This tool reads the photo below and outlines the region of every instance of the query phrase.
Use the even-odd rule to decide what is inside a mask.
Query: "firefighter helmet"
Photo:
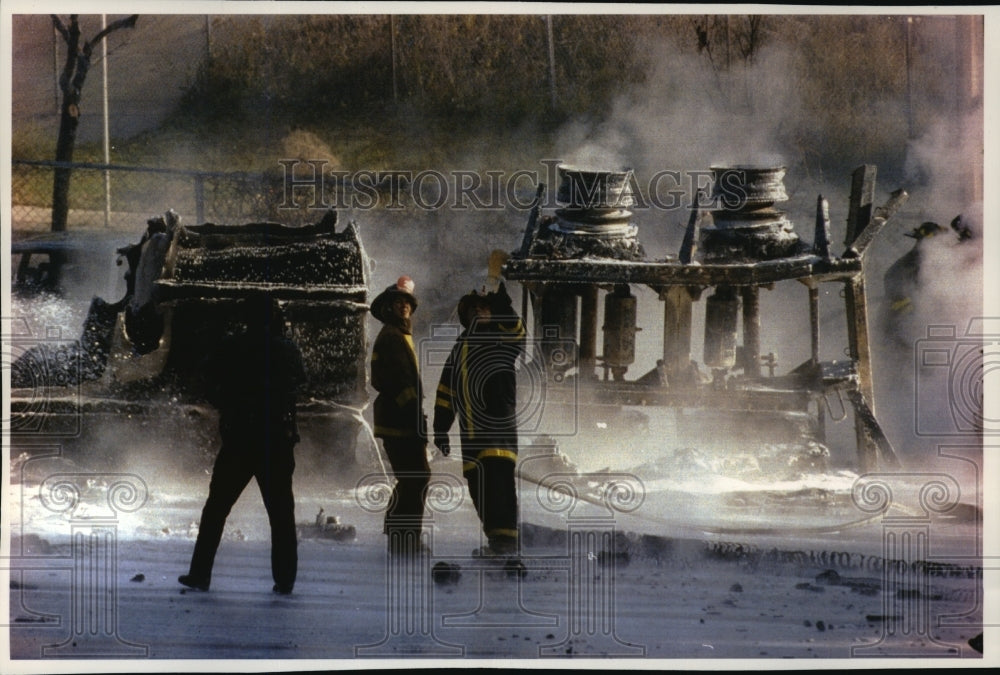
[[[950,226],[957,235],[960,242],[963,242],[973,237],[973,233],[971,229],[964,221],[961,214],[960,214],[951,221]]]
[[[490,300],[488,296],[474,290],[460,298],[457,308],[458,317],[463,328],[469,328],[475,315],[474,310],[479,307],[490,307]]]
[[[919,240],[933,236],[941,231],[945,228],[934,222],[926,221],[918,227],[913,229],[910,233],[905,233],[906,236]]]
[[[400,297],[404,298],[411,306],[411,311],[416,311],[418,303],[414,294],[415,284],[409,276],[400,276],[395,284],[389,286],[375,298],[371,305],[370,312],[378,319],[384,322],[391,311],[393,302]]]

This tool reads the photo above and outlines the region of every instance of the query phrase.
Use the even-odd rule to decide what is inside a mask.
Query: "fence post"
[[[102,65],[103,135],[103,145],[104,163],[106,168],[110,163],[109,114],[108,71],[108,55],[107,40],[102,40]],[[104,213],[104,223],[106,228],[111,226],[111,193],[110,172],[107,168],[103,171],[105,204]],[[101,18],[102,31],[107,28],[106,15],[102,13]]]

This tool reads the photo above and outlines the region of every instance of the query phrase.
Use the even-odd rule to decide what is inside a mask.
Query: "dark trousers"
[[[389,534],[391,530],[414,537],[414,541],[418,541],[423,517],[425,493],[430,480],[431,471],[427,461],[425,450],[426,445],[424,439],[415,438],[383,438],[383,446],[397,482],[393,490],[385,518],[384,533]]]
[[[474,466],[464,472],[470,494],[485,533],[491,544],[501,543],[509,547],[517,542],[517,499],[515,481],[515,463],[505,458],[484,458],[473,462]]]
[[[286,441],[271,444],[265,449],[247,447],[245,443],[224,440],[214,466],[207,499],[202,512],[198,535],[191,561],[189,574],[206,582],[210,581],[214,561],[226,520],[233,506],[251,479],[256,478],[268,516],[271,533],[271,564],[274,583],[282,587],[291,588],[294,584],[297,572],[297,546],[292,479],[295,465],[292,445]]]

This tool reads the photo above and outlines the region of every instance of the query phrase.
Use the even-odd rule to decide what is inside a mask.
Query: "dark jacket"
[[[436,434],[446,433],[458,417],[463,457],[467,462],[488,457],[501,457],[516,461],[518,445],[515,361],[524,349],[525,329],[519,317],[511,311],[484,322],[475,322],[459,336],[443,368],[436,395],[433,427]]]
[[[883,278],[885,294],[889,304],[890,311],[894,314],[905,314],[913,311],[913,300],[919,281],[919,275],[922,252],[917,245],[893,263],[887,270]]]
[[[382,438],[409,438],[425,436],[422,402],[423,397],[416,354],[411,335],[393,323],[386,323],[376,338],[373,348],[371,362],[371,385],[379,393],[374,403],[374,436]]]
[[[299,389],[306,379],[301,354],[295,343],[280,334],[257,328],[223,340],[206,365],[206,375],[210,384],[210,402],[218,408],[220,413],[220,430],[224,438],[236,436],[249,439],[282,439],[294,442],[298,440],[296,426],[296,402]]]

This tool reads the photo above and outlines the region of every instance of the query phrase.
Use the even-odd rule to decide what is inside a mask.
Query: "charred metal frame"
[[[864,262],[867,247],[909,195],[898,189],[884,206],[873,207],[876,167],[867,164],[853,171],[845,253],[839,257],[830,254],[828,202],[819,195],[813,246],[791,256],[770,260],[693,263],[702,215],[696,200],[678,258],[658,261],[612,259],[590,256],[565,259],[531,254],[531,245],[539,230],[538,205],[531,213],[521,249],[513,253],[502,269],[503,278],[520,283],[535,312],[534,335],[543,346],[546,339],[537,309],[552,301],[572,303],[574,322],[576,301],[580,297],[578,371],[581,401],[615,405],[637,405],[694,408],[709,407],[739,411],[807,411],[814,403],[820,435],[825,437],[824,398],[830,395],[846,396],[853,406],[859,471],[865,472],[900,464],[875,415]],[[597,309],[600,289],[610,294],[633,285],[647,286],[656,292],[663,303],[663,377],[626,381],[621,371],[601,380],[597,373]],[[706,289],[735,294],[742,302],[743,343],[738,367],[744,375],[701,382],[686,375],[691,363],[692,307]],[[774,355],[761,355],[759,291],[779,281],[796,280],[808,288],[811,359],[782,376],[773,376]],[[849,362],[820,362],[819,286],[824,283],[843,284],[848,336]],[[561,338],[576,337],[576,326],[563,325]],[[770,376],[761,375],[761,364],[769,365]]]

